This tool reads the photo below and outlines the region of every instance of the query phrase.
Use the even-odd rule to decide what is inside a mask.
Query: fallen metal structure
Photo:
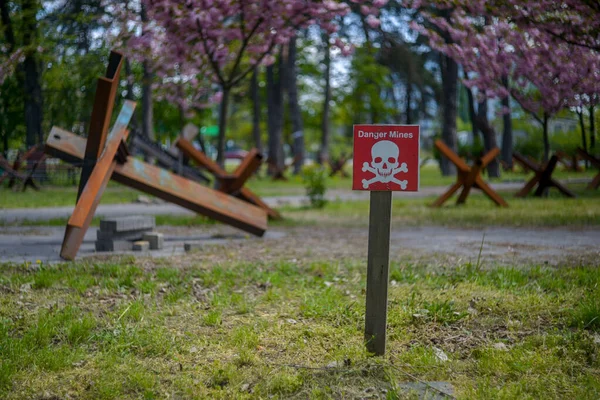
[[[261,165],[263,156],[255,149],[251,150],[232,174],[227,173],[223,168],[209,157],[199,150],[195,148],[191,142],[181,136],[176,142],[175,145],[182,153],[214,175],[218,184],[218,190],[223,193],[230,194],[265,210],[270,218],[275,219],[280,219],[281,215],[275,210],[270,207],[257,195],[248,188],[244,186],[246,182],[258,169]]]
[[[124,58],[121,54],[113,51],[110,56],[106,76],[99,78],[89,131],[87,140],[74,134],[56,127],[52,129],[45,147],[47,153],[72,163],[83,164],[76,206],[68,222],[60,254],[63,259],[71,260],[75,258],[104,191],[110,179],[131,187],[258,236],[262,236],[267,228],[267,215],[264,210],[221,192],[214,190],[155,166],[143,162],[130,156],[125,143],[129,133],[127,127],[132,117],[135,106],[134,102],[126,101],[109,135],[108,128],[113,110],[120,73]]]

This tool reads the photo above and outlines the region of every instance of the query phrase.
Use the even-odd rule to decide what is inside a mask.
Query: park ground
[[[19,399],[108,398],[328,398],[597,399],[600,395],[600,193],[586,190],[583,184],[570,184],[580,197],[567,200],[552,192],[548,199],[513,199],[514,189],[502,191],[511,206],[502,210],[477,193],[462,207],[427,208],[434,197],[395,199],[393,211],[387,354],[384,358],[371,357],[364,348],[363,337],[368,201],[339,198],[320,210],[292,205],[280,207],[287,219],[271,224],[272,235],[263,239],[249,238],[198,217],[170,215],[156,217],[161,229],[172,235],[207,234],[220,239],[196,251],[163,257],[90,256],[73,263],[15,262],[0,264],[0,398]],[[42,195],[0,192],[0,209],[73,205],[73,189],[45,189]],[[62,217],[44,221],[11,222],[0,226],[4,232],[21,229],[24,236],[46,229],[59,229],[66,222]],[[300,195],[304,192],[297,180],[275,185],[265,180],[251,183],[264,196]],[[111,185],[104,203],[131,203],[139,193]],[[442,186],[453,181],[424,176],[423,188]],[[342,193],[349,181],[335,178],[329,187]],[[563,173],[562,179],[582,178]]]

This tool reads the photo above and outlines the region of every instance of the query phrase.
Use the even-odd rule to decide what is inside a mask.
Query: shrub
[[[325,198],[326,190],[327,172],[324,167],[316,165],[304,167],[302,171],[303,182],[312,207],[317,208],[323,208],[327,202]]]

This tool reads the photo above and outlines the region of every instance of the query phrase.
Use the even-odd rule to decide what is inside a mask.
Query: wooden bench
[[[464,161],[441,140],[436,140],[435,145],[438,150],[451,162],[456,166],[457,172],[457,181],[431,205],[434,207],[441,207],[455,193],[462,187],[462,190],[457,200],[457,204],[464,204],[469,195],[472,187],[480,190],[497,205],[503,207],[509,207],[505,200],[486,183],[484,181],[481,176],[481,171],[495,158],[499,155],[500,151],[498,148],[494,148],[484,156],[477,159],[472,167],[468,166]]]

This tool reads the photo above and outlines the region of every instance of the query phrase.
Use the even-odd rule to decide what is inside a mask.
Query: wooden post
[[[368,246],[368,258],[365,329],[365,340],[368,351],[378,355],[384,355],[386,343],[387,307],[389,271],[389,259],[391,218],[392,192],[372,191],[370,197],[369,237]]]

